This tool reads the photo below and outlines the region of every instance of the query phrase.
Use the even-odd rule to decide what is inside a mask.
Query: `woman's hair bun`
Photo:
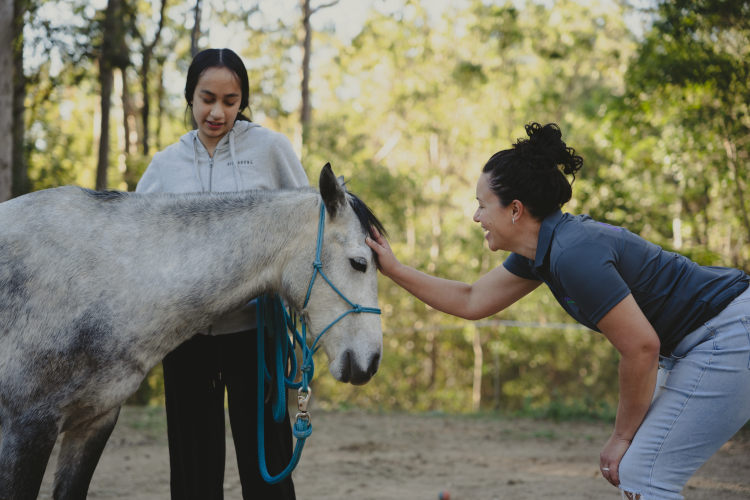
[[[553,123],[543,125],[533,122],[525,126],[528,137],[516,141],[512,148],[496,152],[483,167],[483,172],[490,175],[490,187],[500,200],[502,205],[506,206],[516,199],[524,203],[532,215],[540,220],[562,207],[572,196],[572,185],[576,173],[582,166],[584,160],[562,141],[562,134],[559,127]],[[565,175],[572,175],[573,181],[569,180]]]
[[[568,147],[562,139],[562,134],[558,124],[552,123],[541,125],[535,121],[524,126],[529,139],[519,139],[514,145],[514,149],[526,159],[532,169],[545,170],[556,169],[560,167],[563,173],[575,177],[576,172],[582,167],[583,158],[575,153],[574,149]]]

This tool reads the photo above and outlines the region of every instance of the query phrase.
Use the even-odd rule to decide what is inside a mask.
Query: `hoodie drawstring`
[[[233,175],[235,182],[235,186],[237,191],[242,191],[243,187],[240,173],[239,168],[239,164],[237,160],[235,148],[234,132],[234,128],[232,128],[229,133],[229,143],[230,153],[233,165]]]
[[[228,139],[231,158],[233,166],[232,172],[236,190],[240,191],[244,190],[238,162],[236,154],[235,141],[235,132],[233,127],[228,134]],[[196,133],[193,138],[194,166],[194,171],[198,184],[201,188],[201,193],[206,191],[200,176],[198,157],[199,153],[197,144],[198,138]]]
[[[193,148],[194,158],[193,156],[194,171],[196,178],[197,182],[201,189],[201,192],[205,192],[205,187],[204,189],[203,183],[201,179],[199,169],[198,154],[198,149],[197,144],[198,140],[197,134],[193,134]]]

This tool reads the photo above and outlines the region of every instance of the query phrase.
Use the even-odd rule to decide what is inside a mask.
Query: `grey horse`
[[[326,210],[321,263],[327,276],[352,302],[373,307],[377,301],[377,273],[373,254],[363,240],[372,227],[380,224],[360,199],[348,193],[327,164],[320,173],[319,189],[211,194],[149,195],[115,192],[96,192],[70,186],[36,192],[0,204],[0,500],[35,500],[56,438],[63,433],[54,484],[55,499],[85,499],[93,473],[125,399],[134,392],[150,369],[179,344],[211,324],[212,320],[263,293],[279,293],[286,303],[305,317],[312,334],[325,328],[350,307],[324,280],[316,280],[307,306],[302,309],[313,267],[321,202]],[[363,384],[377,371],[382,350],[382,330],[378,314],[350,314],[334,324],[321,340],[333,376],[340,381]]]

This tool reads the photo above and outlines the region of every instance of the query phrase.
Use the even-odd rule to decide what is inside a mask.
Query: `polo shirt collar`
[[[540,268],[543,264],[551,243],[553,234],[556,227],[563,217],[562,211],[558,209],[543,220],[540,228],[537,246],[534,263],[534,268]]]

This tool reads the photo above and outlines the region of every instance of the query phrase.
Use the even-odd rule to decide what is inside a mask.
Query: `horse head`
[[[320,211],[324,229],[320,244],[320,255],[319,272],[313,271],[314,280],[307,292],[303,313],[307,326],[315,339],[324,332],[318,343],[328,355],[329,369],[335,379],[357,385],[365,384],[377,372],[382,352],[382,330],[377,301],[377,268],[374,255],[365,242],[365,238],[372,230],[373,226],[382,231],[382,225],[363,202],[353,194],[347,192],[343,182],[336,178],[328,163],[321,171],[319,186],[325,212]],[[308,259],[306,265],[309,273],[311,263]]]

